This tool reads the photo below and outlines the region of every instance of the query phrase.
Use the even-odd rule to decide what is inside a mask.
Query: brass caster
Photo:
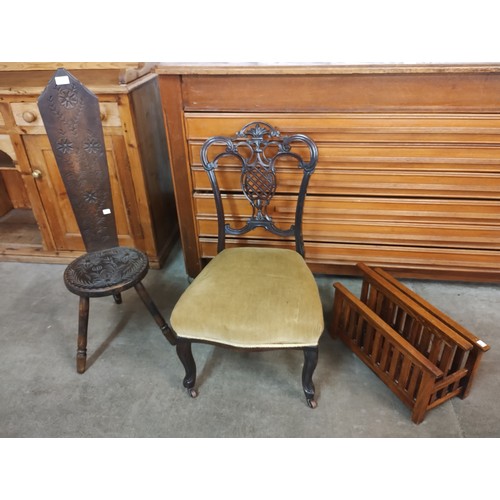
[[[315,409],[317,406],[317,402],[315,400],[311,399],[307,399],[307,403],[310,408]]]

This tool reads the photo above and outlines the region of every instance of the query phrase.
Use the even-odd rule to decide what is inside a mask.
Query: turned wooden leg
[[[117,294],[113,294],[113,298],[116,304],[121,304],[122,302],[122,298],[121,293],[115,293]]]
[[[313,374],[317,365],[318,357],[318,347],[306,347],[303,349],[304,355],[304,364],[302,374],[302,380],[303,388],[308,406],[312,408],[316,408],[317,403],[314,399],[315,392],[315,388],[312,379]]]
[[[88,328],[89,306],[89,298],[81,296],[79,304],[78,338],[77,341],[77,373],[85,373],[87,352],[87,332]]]
[[[140,282],[135,285],[135,288],[139,296],[153,317],[155,321],[160,328],[163,334],[172,346],[176,344],[176,339],[173,333],[155,304],[152,300],[145,288],[141,282]]]
[[[185,369],[186,373],[183,383],[184,387],[186,388],[191,397],[196,397],[198,393],[194,387],[196,379],[196,367],[194,359],[192,355],[191,342],[183,340],[178,340],[176,346],[176,350],[179,358]]]

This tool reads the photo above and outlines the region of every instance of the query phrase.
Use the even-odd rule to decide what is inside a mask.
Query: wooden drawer
[[[361,113],[309,113],[305,114],[281,113],[198,113],[193,112],[185,114],[187,140],[203,142],[206,138],[216,135],[231,136],[247,123],[258,120],[272,124],[284,134],[305,133],[316,142],[325,143],[361,143],[442,144],[500,144],[500,116],[495,114],[439,115],[434,114],[384,113],[365,114]]]
[[[303,225],[303,232],[305,241],[364,244],[369,241],[375,244],[432,247],[450,247],[500,250],[500,201],[479,203],[471,207],[455,200],[445,200],[441,201],[404,199],[398,200],[384,198],[376,199],[327,198],[316,196],[308,196],[305,206]],[[217,223],[214,200],[211,195],[195,194],[194,199],[198,234],[202,237],[217,237]],[[286,229],[294,222],[294,197],[277,195],[267,210],[279,228]],[[227,221],[233,227],[242,227],[250,213],[250,207],[244,196],[226,195],[223,199],[224,212],[228,214]],[[257,229],[240,239],[259,239],[274,240],[280,238],[262,229]]]
[[[26,102],[22,103],[12,103],[11,106],[16,125],[23,127],[33,127],[32,133],[44,133],[43,122],[36,102]],[[99,103],[101,114],[102,124],[106,127],[119,127],[121,124],[118,105],[114,102],[103,102]],[[38,131],[35,127],[39,127]]]
[[[371,266],[380,266],[383,261],[385,268],[392,271],[397,275],[430,279],[438,279],[442,277],[448,279],[465,279],[473,273],[477,280],[488,282],[498,282],[500,278],[500,251],[468,250],[461,249],[431,248],[396,246],[360,245],[324,243],[316,242],[305,242],[306,261],[314,272],[326,272],[330,274],[341,273],[355,274],[355,266],[359,261]],[[281,248],[294,248],[293,242],[250,240],[229,239],[226,244],[227,248],[239,246],[271,246]],[[202,258],[213,258],[217,252],[217,242],[215,238],[200,238],[199,245]]]
[[[319,167],[311,178],[308,191],[311,194],[367,196],[388,196],[438,198],[487,199],[500,199],[500,175],[491,173],[452,173],[448,172],[436,173],[411,173],[406,171],[390,172],[376,170],[372,171],[363,171],[323,168]],[[293,193],[298,192],[300,180],[297,172],[284,169],[278,169],[277,175],[278,193]],[[229,168],[220,168],[218,174],[218,180],[221,191],[241,191],[240,182],[240,170]],[[207,174],[202,167],[192,167],[192,180],[194,191],[209,191],[211,188]]]
[[[18,103],[11,103],[11,109],[16,125],[24,127],[28,126],[31,127],[43,127],[43,122],[38,109],[36,102],[22,102]]]
[[[368,171],[373,170],[390,172],[400,170],[411,172],[473,172],[500,172],[500,154],[500,149],[487,146],[461,147],[453,145],[416,145],[408,146],[361,144],[346,146],[342,144],[326,143],[317,143],[319,157],[317,169],[347,169],[359,171]],[[190,142],[189,147],[191,166],[201,166],[200,155],[202,143],[198,142]],[[231,158],[225,158],[220,164],[227,167],[236,166],[236,161]],[[213,152],[222,152],[223,148],[214,146]],[[306,148],[297,147],[297,152],[307,152]]]
[[[500,116],[495,114],[442,115],[398,113],[350,114],[335,113],[317,114],[269,113],[250,114],[240,113],[193,113],[186,113],[186,127],[193,188],[202,191],[210,189],[208,178],[201,165],[200,150],[204,140],[213,135],[232,135],[244,124],[253,120],[269,121],[285,134],[301,132],[310,136],[318,144],[319,158],[317,169],[310,182],[309,193],[334,195],[424,197],[432,198],[498,199],[500,194]],[[235,160],[228,158],[220,162],[219,181],[222,190],[235,191],[240,189],[240,175]],[[295,167],[283,163],[278,165],[278,192],[297,192],[300,180]]]

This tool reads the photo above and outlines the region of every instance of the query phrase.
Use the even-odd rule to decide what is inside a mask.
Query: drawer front
[[[309,194],[451,198],[480,199],[499,199],[500,192],[500,115],[492,114],[479,115],[379,114],[306,114],[270,113],[266,114],[222,113],[186,113],[185,119],[193,186],[195,190],[210,190],[208,179],[201,165],[200,150],[204,140],[212,135],[232,135],[245,124],[253,120],[267,121],[286,134],[301,132],[309,135],[318,145],[319,159],[316,171],[310,181]],[[235,161],[229,158],[220,163],[219,179],[221,190],[238,191],[240,175]],[[278,167],[278,191],[283,192],[297,192],[301,177],[291,165],[281,163]]]
[[[416,276],[420,278],[437,279],[441,276],[445,276],[449,279],[470,279],[471,275],[476,280],[496,282],[500,279],[500,251],[475,251],[459,249],[409,247],[401,246],[353,245],[341,243],[337,244],[316,242],[305,242],[306,263],[316,272],[323,272],[327,271],[331,274],[354,274],[357,262],[363,262],[370,266],[382,266],[388,270],[401,271],[404,276]],[[201,238],[199,243],[202,258],[208,259],[214,257],[217,252],[217,243],[215,239],[209,238]],[[262,240],[242,240],[232,239],[227,241],[226,247],[249,246],[262,246]],[[267,244],[272,247],[294,249],[293,242],[277,242]]]
[[[15,121],[18,126],[34,128],[30,131],[34,133],[44,133],[43,126],[43,122],[36,102],[29,102],[25,103],[12,103],[11,106]],[[119,110],[117,103],[111,102],[99,102],[102,124],[105,127],[117,127],[121,125]],[[37,126],[39,130],[36,129]]]
[[[358,143],[389,143],[441,144],[445,143],[456,144],[500,144],[500,115],[492,114],[459,114],[453,115],[439,114],[375,113],[371,114],[355,113],[307,113],[303,114],[283,113],[193,113],[185,113],[187,138],[191,141],[202,141],[214,135],[233,135],[246,123],[258,120],[267,122],[279,129],[283,134],[304,133],[317,142]]]
[[[491,173],[479,173],[474,175],[470,173],[424,173],[369,171],[356,171],[341,169],[321,169],[319,166],[311,178],[308,190],[309,194],[368,196],[392,196],[437,198],[488,199],[500,199],[500,175]],[[277,171],[277,193],[293,193],[298,192],[301,178],[299,172],[283,168]],[[220,168],[217,174],[218,183],[222,191],[241,191],[240,182],[240,172],[234,168]],[[198,191],[209,191],[211,187],[207,174],[201,167],[192,167],[192,180],[194,189]]]
[[[335,243],[339,242],[361,244],[368,242],[383,245],[398,245],[430,247],[446,247],[500,250],[500,202],[484,202],[469,206],[454,200],[446,200],[439,202],[431,200],[358,199],[340,198],[332,199],[316,196],[309,196],[306,201],[303,222],[304,241]],[[194,199],[198,234],[202,237],[217,237],[217,221],[214,201],[211,195],[195,194]],[[227,195],[223,197],[224,212],[228,215],[226,220],[233,227],[243,227],[251,211],[248,201],[243,196]],[[268,212],[278,227],[286,230],[294,221],[294,197],[277,195],[271,202]],[[279,238],[261,228],[246,234],[242,239],[257,239],[274,240]]]
[[[37,104],[34,102],[27,103],[12,103],[11,106],[12,111],[16,125],[22,126],[24,127],[28,126],[33,127],[43,127],[43,121],[40,114]]]

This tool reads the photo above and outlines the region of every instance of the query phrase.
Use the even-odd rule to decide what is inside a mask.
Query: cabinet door
[[[40,196],[57,250],[66,250],[85,251],[84,246],[76,220],[68,198],[47,136],[43,135],[27,135],[23,138],[30,164]],[[105,136],[105,142],[112,192],[114,209],[120,245],[125,246],[135,246],[141,249],[142,243],[142,232],[138,221],[136,199],[123,137],[119,136]]]

